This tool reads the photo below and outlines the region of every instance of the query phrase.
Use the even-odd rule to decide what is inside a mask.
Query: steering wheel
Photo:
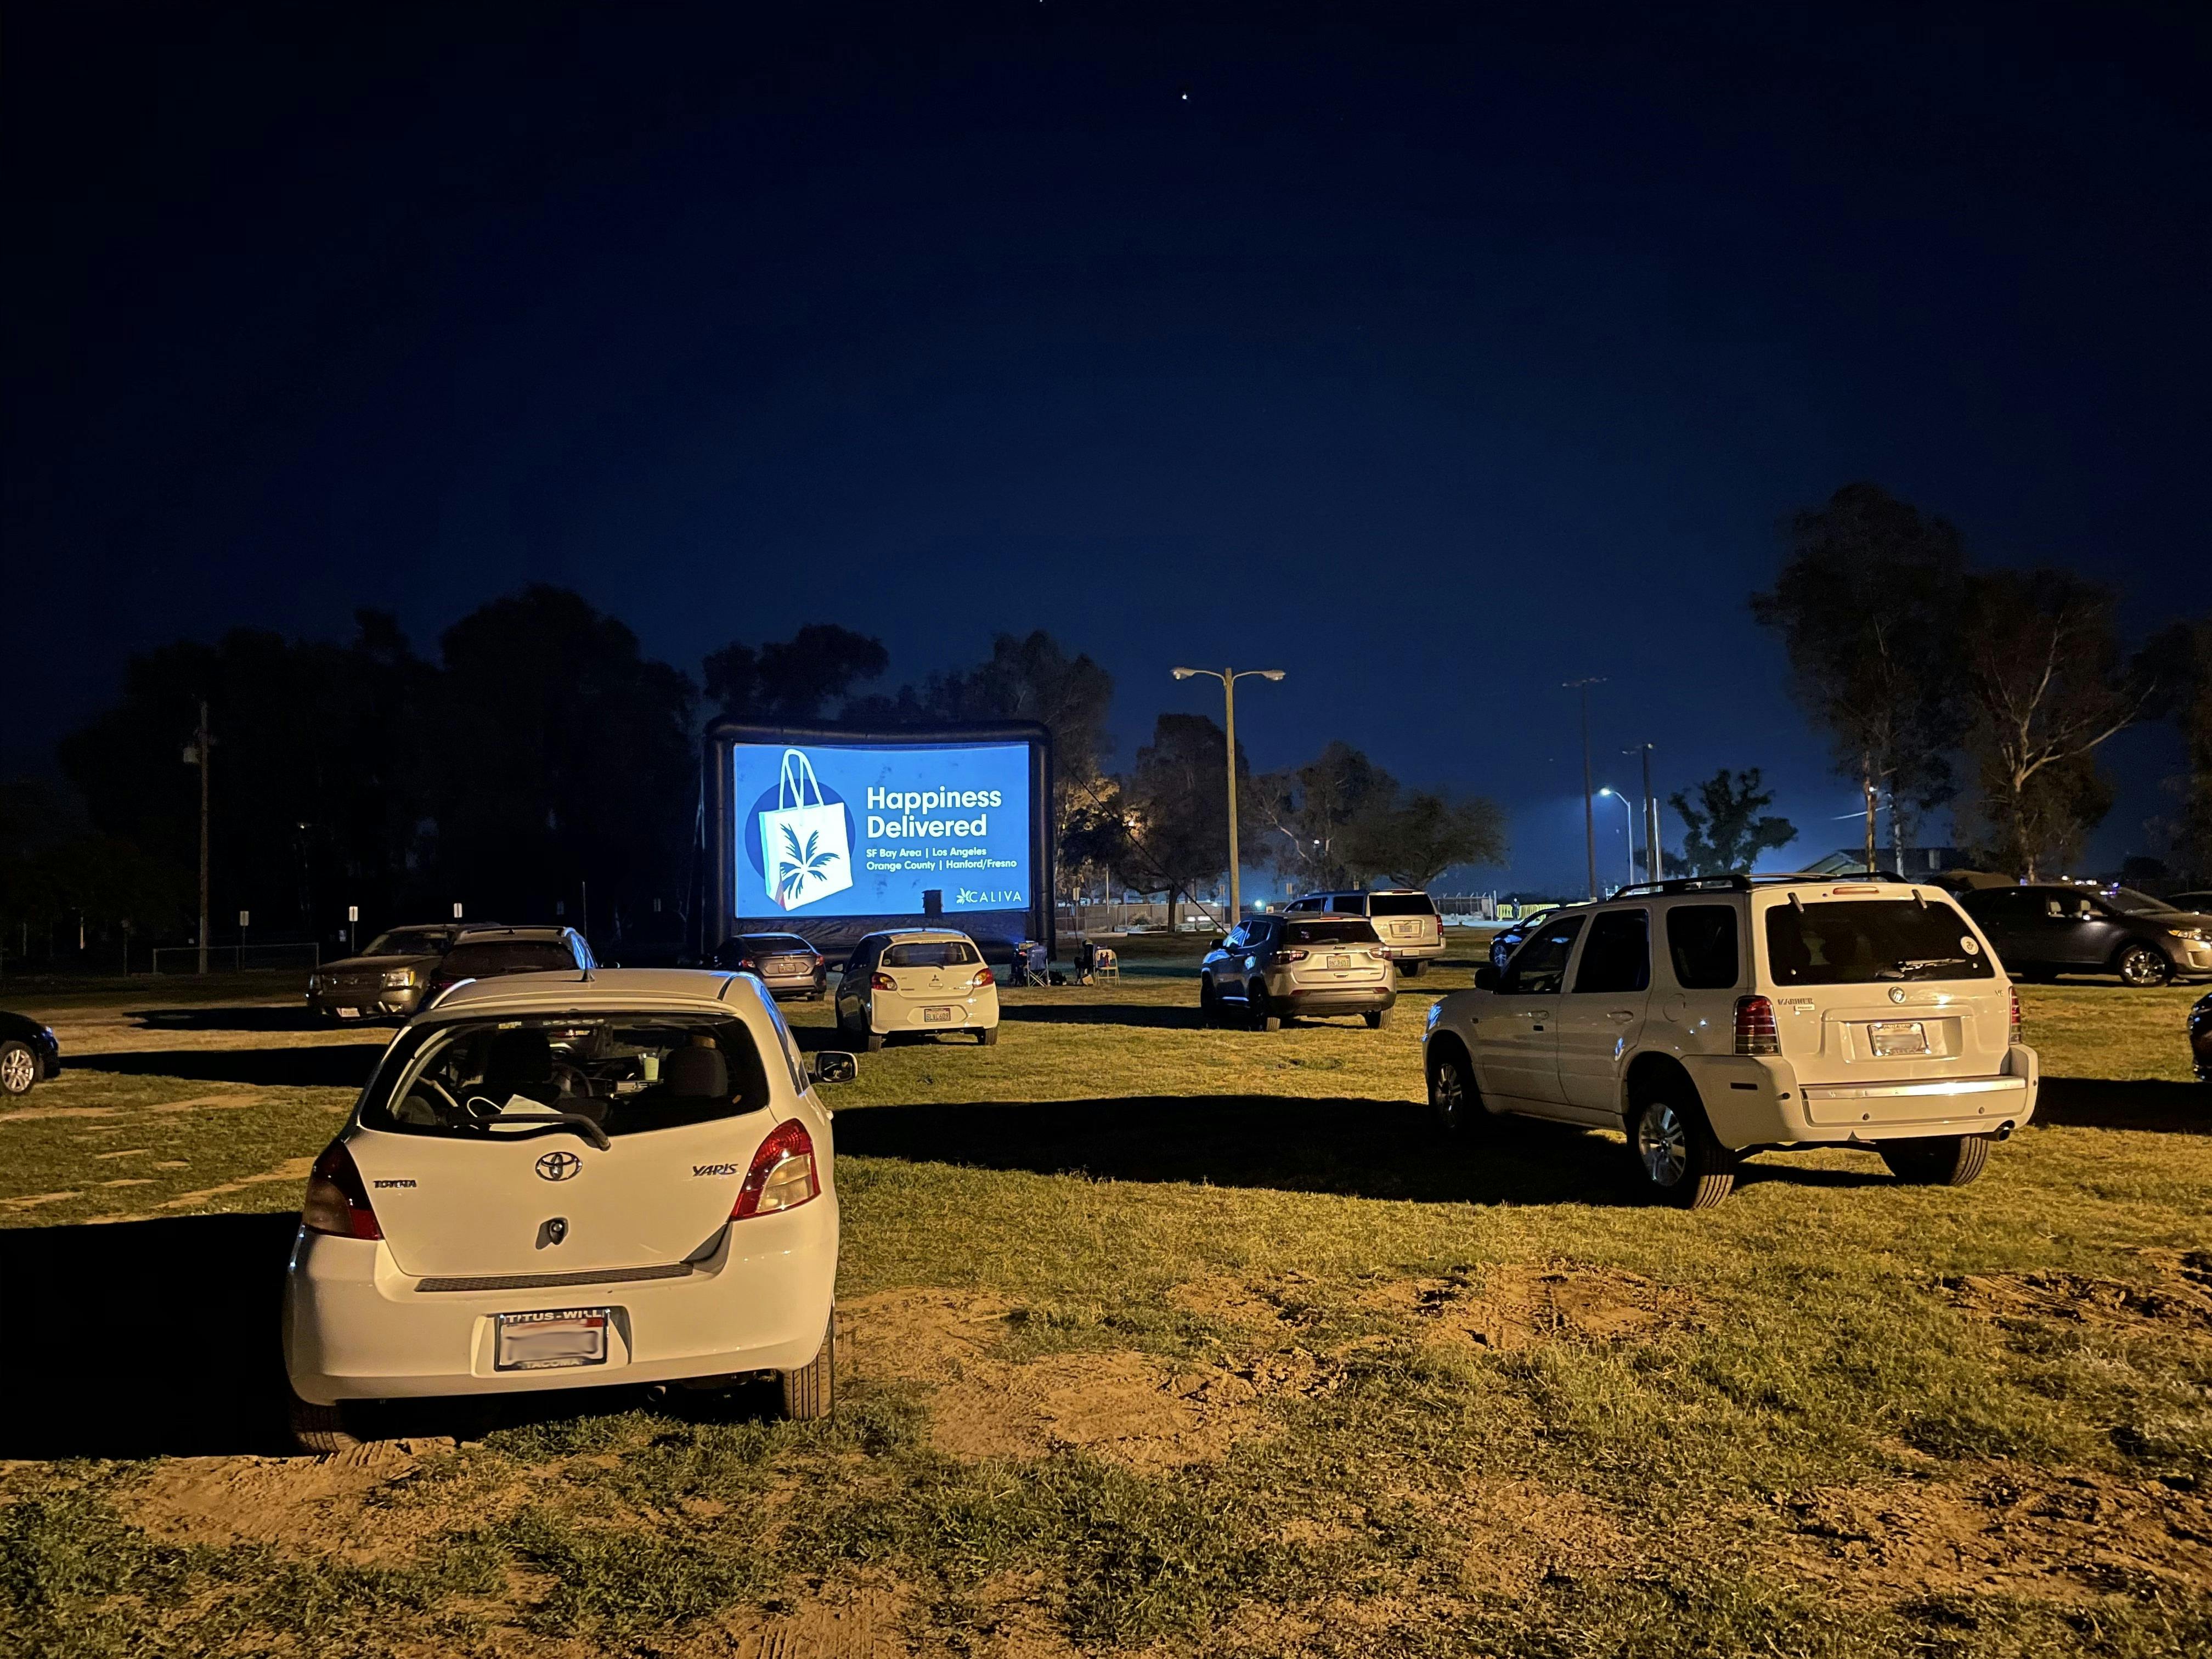
[[[564,1097],[590,1098],[593,1096],[590,1080],[585,1073],[572,1064],[556,1060],[552,1065],[552,1080],[557,1083]]]
[[[432,1109],[451,1120],[465,1115],[465,1109],[449,1090],[434,1078],[426,1075],[416,1078],[408,1090],[408,1098],[420,1093],[436,1096],[431,1102]]]

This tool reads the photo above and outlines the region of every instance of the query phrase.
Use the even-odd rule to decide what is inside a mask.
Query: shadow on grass
[[[1189,1006],[1153,1004],[1080,1001],[1009,1004],[1001,1006],[1000,1020],[1007,1024],[1048,1024],[1122,1026],[1156,1029],[1198,1029],[1200,1022],[1194,997]]]
[[[1521,1120],[1497,1121],[1458,1138],[1439,1136],[1424,1104],[1357,1098],[1206,1096],[1152,1097],[1048,1103],[868,1107],[838,1115],[837,1147],[842,1154],[1133,1182],[1179,1182],[1428,1202],[1638,1206],[1645,1202],[1620,1143],[1573,1127]],[[1866,1172],[1747,1165],[1744,1178],[1828,1188],[1886,1184],[1889,1178],[1870,1162]]]
[[[41,1459],[289,1452],[279,1325],[283,1275],[298,1218],[291,1212],[194,1216],[118,1224],[0,1230],[0,1278],[28,1298],[29,1317],[11,1358],[13,1408],[0,1413],[0,1457]]]
[[[2034,1123],[2212,1136],[2212,1085],[2152,1080],[2122,1081],[2045,1077],[2041,1083]]]
[[[204,1031],[240,1031],[258,1032],[297,1031],[318,1029],[319,1023],[303,1005],[297,1006],[222,1007],[152,1007],[131,1010],[128,1016],[144,1029]]]
[[[380,1041],[374,1042],[238,1049],[201,1048],[130,1052],[64,1057],[68,1070],[134,1076],[160,1076],[194,1081],[268,1086],[358,1088],[365,1084],[387,1045]]]

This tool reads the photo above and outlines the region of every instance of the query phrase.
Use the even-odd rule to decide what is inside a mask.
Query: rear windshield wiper
[[[504,1113],[481,1121],[482,1126],[488,1130],[506,1123],[544,1126],[529,1131],[532,1134],[573,1130],[601,1151],[609,1151],[611,1143],[603,1127],[592,1119],[583,1115],[548,1110],[541,1113]],[[520,1135],[510,1138],[521,1139],[528,1136]]]
[[[1928,969],[1961,965],[1966,963],[1967,958],[1956,957],[1946,958],[1898,961],[1890,967],[1877,972],[1876,978],[1905,978]]]

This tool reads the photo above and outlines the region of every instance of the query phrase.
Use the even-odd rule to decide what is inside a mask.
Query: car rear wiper
[[[504,1113],[480,1121],[487,1130],[502,1124],[529,1124],[544,1126],[531,1131],[532,1134],[555,1132],[563,1128],[574,1131],[600,1151],[608,1151],[611,1144],[604,1128],[592,1118],[580,1114],[549,1111],[539,1113]]]
[[[1964,964],[1968,958],[1954,957],[1947,958],[1898,961],[1889,968],[1878,971],[1877,978],[1904,978],[1927,969]]]

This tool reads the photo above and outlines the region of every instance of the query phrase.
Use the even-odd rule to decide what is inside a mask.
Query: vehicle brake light
[[[2016,987],[2008,987],[2010,1002],[2008,1024],[2008,1040],[2016,1045],[2021,1040],[2021,1011]]]
[[[1740,1055],[1778,1054],[1778,1030],[1772,1002],[1766,996],[1755,994],[1739,997],[1735,1006],[1735,1052]]]
[[[1273,952],[1267,959],[1270,966],[1285,966],[1306,959],[1309,953],[1303,950],[1282,950]]]
[[[811,1138],[803,1124],[794,1118],[773,1129],[757,1151],[729,1218],[733,1220],[792,1209],[817,1196],[820,1190]]]
[[[878,971],[872,974],[870,981],[871,988],[875,990],[895,991],[898,988],[896,981],[887,973]]]
[[[994,985],[995,981],[994,972],[990,968],[985,966],[979,969],[971,981],[971,988],[980,988]]]
[[[343,1141],[334,1141],[315,1162],[302,1203],[301,1219],[307,1230],[331,1236],[374,1241],[384,1237],[356,1165]]]

